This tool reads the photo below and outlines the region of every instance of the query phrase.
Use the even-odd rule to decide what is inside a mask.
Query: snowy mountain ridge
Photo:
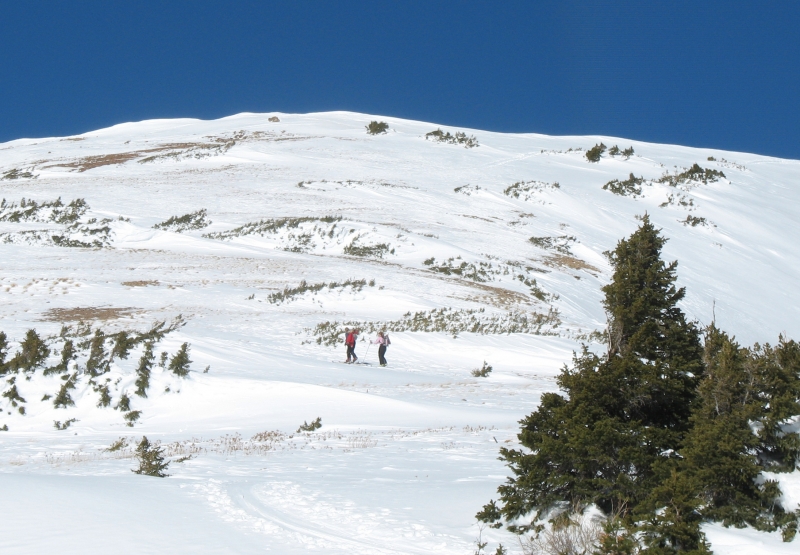
[[[50,487],[53,511],[73,503],[72,490],[97,499],[94,504],[116,508],[104,490],[142,507],[172,507],[193,517],[174,537],[158,524],[151,541],[174,550],[220,552],[219,537],[231,552],[306,552],[465,553],[474,551],[475,513],[493,494],[507,470],[495,459],[500,442],[515,443],[517,421],[535,407],[542,392],[555,390],[554,376],[584,342],[595,348],[605,324],[600,287],[610,280],[610,267],[603,253],[632,232],[645,212],[667,237],[665,260],[678,260],[678,284],[688,289],[682,310],[702,324],[714,321],[744,344],[800,337],[800,309],[790,286],[800,278],[797,207],[800,196],[800,162],[740,153],[652,144],[607,137],[557,137],[493,133],[361,114],[337,112],[317,114],[241,114],[213,121],[178,119],[123,124],[73,137],[17,140],[0,145],[0,245],[4,261],[0,284],[2,327],[14,352],[29,328],[51,338],[49,366],[55,365],[67,337],[88,344],[88,325],[111,336],[122,331],[144,334],[157,321],[180,322],[157,346],[171,357],[183,343],[191,344],[192,372],[184,379],[156,365],[147,397],[135,395],[135,369],[146,342],[132,345],[129,357],[112,359],[107,374],[108,406],[97,406],[104,394],[81,372],[72,395],[74,406],[55,407],[52,400],[64,380],[40,372],[12,384],[24,402],[25,415],[9,395],[1,400],[0,469],[4,489]],[[171,479],[146,486],[148,499],[136,497],[145,478],[131,475],[131,442],[143,434],[162,441],[174,459]],[[376,347],[360,341],[356,352],[373,366],[341,366],[343,327],[390,331],[389,367],[377,368]],[[756,552],[759,541],[772,553],[792,547],[767,534],[711,527],[708,532],[717,553]],[[4,553],[26,544],[11,532],[25,516],[41,509],[41,498],[31,495],[28,508],[4,516]],[[99,517],[89,502],[83,510],[101,520],[102,538],[134,534],[114,511]],[[788,505],[800,503],[798,472],[779,477]],[[77,538],[90,531],[75,515],[58,525]],[[316,432],[296,433],[298,426],[320,416],[323,427]],[[387,133],[369,135],[364,128],[373,120],[388,122]],[[486,360],[494,370],[486,378],[470,375]],[[117,451],[102,451],[119,438],[132,438]],[[483,533],[492,541],[509,541],[503,532]]]

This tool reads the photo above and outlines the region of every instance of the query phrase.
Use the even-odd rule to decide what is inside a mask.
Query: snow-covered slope
[[[15,502],[0,504],[0,552],[106,552],[109,545],[126,552],[427,553],[469,553],[479,531],[472,516],[493,494],[507,471],[496,458],[499,444],[515,442],[516,422],[535,407],[542,392],[556,389],[553,378],[579,346],[605,325],[600,288],[610,277],[604,253],[637,227],[636,217],[647,213],[669,239],[664,256],[679,260],[679,283],[688,289],[682,308],[700,323],[715,321],[744,344],[776,341],[780,333],[800,339],[800,308],[793,295],[800,273],[799,233],[800,162],[753,155],[643,143],[606,137],[555,137],[462,130],[480,143],[471,149],[426,137],[435,124],[339,112],[307,115],[243,114],[214,121],[162,120],[125,124],[75,137],[13,141],[0,146],[0,254],[0,329],[18,343],[30,327],[50,336],[80,320],[109,332],[147,329],[154,321],[186,321],[158,346],[170,353],[189,341],[194,372],[184,379],[157,370],[147,399],[132,395],[140,348],[110,366],[111,407],[97,408],[98,394],[84,380],[73,393],[76,406],[56,409],[48,399],[62,383],[57,375],[16,380],[27,414],[1,399],[0,489]],[[140,438],[160,439],[175,456],[195,455],[171,466],[167,481],[132,475],[131,447],[103,452],[118,437]],[[378,368],[375,347],[361,341],[356,352],[373,365],[342,365],[344,346],[326,344],[346,322],[392,330],[388,367]],[[709,528],[717,553],[789,552],[794,545],[765,534]],[[115,406],[125,392],[142,415],[131,429]],[[588,162],[585,151],[599,143],[635,151],[631,156],[606,152],[597,163]],[[788,504],[800,502],[800,478],[781,476]],[[296,434],[297,426],[320,416],[324,427],[312,434]],[[364,131],[371,119],[388,122],[389,133],[372,136]],[[486,360],[494,369],[487,378],[469,374]],[[291,292],[303,282],[323,288]],[[52,423],[78,419],[64,431]],[[153,227],[189,213],[183,221]],[[492,542],[509,539],[493,531]]]

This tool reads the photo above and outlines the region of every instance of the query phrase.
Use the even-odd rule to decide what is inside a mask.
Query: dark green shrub
[[[615,194],[623,196],[638,196],[642,194],[642,185],[644,181],[643,177],[635,177],[633,173],[630,173],[629,178],[623,181],[617,180],[613,180],[607,183],[603,186],[603,190],[607,190]]]
[[[425,134],[426,140],[430,139],[439,142],[443,142],[449,144],[455,144],[462,145],[466,148],[473,148],[479,146],[478,140],[473,136],[468,136],[462,132],[456,132],[455,135],[451,135],[450,132],[444,132],[440,129]]]
[[[321,418],[317,417],[311,424],[304,422],[298,429],[296,433],[307,432],[312,432],[322,427]]]
[[[211,225],[212,221],[207,218],[207,209],[203,209],[181,216],[173,216],[166,220],[153,226],[153,228],[167,231],[180,232],[188,230],[194,230],[203,228]]]
[[[76,387],[77,377],[77,372],[68,377],[59,390],[54,399],[53,402],[55,408],[65,408],[69,406],[74,406],[75,404],[69,392]]]
[[[189,366],[192,362],[189,357],[188,350],[189,352],[189,347],[188,343],[183,343],[177,353],[170,359],[169,370],[178,376],[183,377],[187,376],[190,370]]]
[[[384,122],[372,121],[366,127],[368,134],[372,135],[383,134],[387,133],[389,127],[388,123]]]
[[[474,377],[487,377],[491,373],[493,369],[491,365],[490,366],[485,360],[481,368],[473,369],[470,374]]]
[[[13,371],[17,371],[32,372],[43,365],[50,353],[50,351],[46,344],[38,335],[34,329],[30,329],[26,333],[25,337],[20,345],[20,349],[8,364],[9,368]]]
[[[72,340],[66,340],[62,349],[61,361],[57,365],[44,370],[44,375],[47,375],[59,373],[66,373],[69,369],[69,363],[78,356],[74,344]]]
[[[151,444],[145,435],[142,439],[137,446],[135,453],[136,458],[139,462],[139,467],[131,471],[137,474],[158,477],[165,477],[169,476],[165,473],[170,463],[164,461],[163,449],[157,444]]]
[[[597,162],[601,159],[601,155],[606,151],[606,147],[602,142],[596,145],[592,148],[587,151],[585,155],[588,161],[593,162]]]
[[[102,331],[98,329],[90,341],[90,349],[89,356],[86,363],[86,369],[87,373],[94,377],[101,375],[109,370],[109,362],[106,358],[105,342],[106,336]]]
[[[147,397],[147,390],[149,386],[149,382],[152,368],[155,360],[154,352],[154,342],[151,340],[146,342],[143,353],[141,357],[136,371],[137,377],[135,384],[137,388],[135,392],[139,397]]]
[[[69,428],[71,424],[78,421],[77,419],[73,418],[72,418],[63,422],[63,423],[59,421],[54,421],[54,428],[58,430],[65,430]]]

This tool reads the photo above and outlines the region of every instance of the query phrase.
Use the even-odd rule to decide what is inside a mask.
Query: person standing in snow
[[[385,358],[385,355],[389,341],[388,337],[381,330],[375,340],[370,343],[379,344],[378,352],[379,364],[383,367],[387,365],[387,362]]]
[[[344,332],[345,332],[346,357],[346,363],[351,363],[351,349],[350,345],[351,339],[351,333],[349,328],[345,328]]]
[[[346,337],[345,342],[348,347],[347,354],[347,363],[354,363],[359,359],[356,355],[354,350],[356,345],[357,338],[360,330],[354,328]]]

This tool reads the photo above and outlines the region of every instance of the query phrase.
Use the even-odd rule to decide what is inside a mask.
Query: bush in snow
[[[587,151],[585,155],[588,161],[593,162],[599,162],[601,155],[606,151],[606,147],[602,142],[596,145]]]
[[[163,471],[167,470],[169,463],[164,461],[163,451],[159,444],[151,444],[145,435],[136,448],[135,456],[139,462],[139,467],[131,471],[137,474],[141,474],[158,477],[164,477],[169,476]]]
[[[312,432],[322,427],[321,421],[321,417],[317,417],[312,423],[308,424],[306,421],[298,428],[297,433],[306,432]]]
[[[144,351],[141,357],[136,371],[137,377],[135,384],[137,388],[135,392],[139,397],[147,397],[147,390],[149,386],[150,376],[155,359],[153,352],[154,348],[154,341],[147,341],[145,345]]]
[[[178,352],[170,359],[169,370],[178,376],[183,377],[187,376],[189,372],[189,366],[192,362],[189,357],[188,351],[189,347],[188,343],[183,343]]]
[[[371,135],[384,134],[388,131],[389,127],[388,123],[384,122],[372,121],[366,127],[367,133]]]
[[[490,366],[485,360],[481,368],[473,369],[470,374],[474,377],[487,377],[491,373],[493,369],[491,365]]]
[[[179,232],[200,229],[208,226],[213,222],[207,218],[207,209],[203,209],[181,216],[173,216],[168,219],[153,226],[153,228],[168,231]]]

